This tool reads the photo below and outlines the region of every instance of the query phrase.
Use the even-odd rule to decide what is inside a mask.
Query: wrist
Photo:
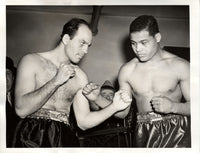
[[[113,111],[114,111],[115,114],[118,110],[119,111],[118,107],[114,104],[116,103],[112,103],[108,106],[111,106]]]
[[[59,79],[58,80],[55,76],[51,81],[54,86],[58,87],[62,85],[63,83],[60,82]]]
[[[100,94],[98,94],[98,95],[94,97],[93,102],[94,100],[94,103],[98,105],[98,100],[99,102],[101,98],[102,98]]]

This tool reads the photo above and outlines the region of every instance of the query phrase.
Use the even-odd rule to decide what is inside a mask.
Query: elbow
[[[27,104],[26,106],[23,102],[23,99],[21,98],[16,97],[15,102],[15,111],[18,116],[23,119],[27,117],[26,116],[30,115],[28,113],[27,107],[28,109]]]
[[[90,128],[88,125],[90,125],[80,121],[77,121],[77,124],[80,129],[84,131]]]
[[[27,116],[23,113],[22,112],[22,111],[18,109],[15,109],[17,115],[22,119],[23,119]]]
[[[78,124],[78,127],[82,130],[84,131],[88,129],[87,127],[81,124]]]
[[[83,126],[79,126],[79,127],[82,131],[86,131],[87,129],[87,128]]]
[[[18,116],[22,119],[23,119],[27,116],[16,109],[15,111],[16,111],[17,116]]]
[[[124,113],[119,112],[121,113],[117,113],[113,116],[120,119],[126,119],[124,118],[128,115]]]
[[[23,119],[27,116],[27,115],[24,110],[23,110],[17,106],[15,106],[15,111],[18,116]]]
[[[124,115],[115,115],[113,116],[119,119],[125,119],[126,116]]]

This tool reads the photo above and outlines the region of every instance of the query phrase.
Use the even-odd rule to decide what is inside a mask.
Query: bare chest
[[[75,74],[75,77],[74,77],[69,80],[64,84],[58,88],[56,90],[49,99],[48,102],[48,104],[52,104],[54,105],[58,104],[60,105],[69,103],[71,104],[74,97],[77,91],[80,87],[78,78],[77,78]],[[57,68],[54,67],[50,65],[45,67],[41,66],[41,68],[38,72],[36,76],[36,88],[40,88],[40,87],[45,85],[47,83],[54,78],[57,72]]]
[[[135,95],[146,95],[153,94],[151,95],[160,94],[169,94],[175,92],[177,92],[176,91],[178,87],[178,79],[174,72],[169,68],[167,67],[162,67],[158,68],[137,68],[132,74],[129,81],[132,87],[133,91]]]

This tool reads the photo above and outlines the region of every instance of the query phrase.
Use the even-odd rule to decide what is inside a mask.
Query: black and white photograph
[[[5,69],[4,90],[5,99],[4,110],[4,132],[4,147],[6,152],[28,148],[41,149],[41,151],[48,151],[44,149],[59,149],[64,152],[69,151],[68,148],[78,151],[96,152],[100,151],[113,152],[113,148],[117,152],[142,152],[148,148],[145,152],[167,152],[173,148],[180,148],[174,152],[196,152],[199,148],[199,114],[198,110],[199,104],[198,87],[192,86],[200,82],[197,77],[199,66],[196,61],[199,57],[196,42],[199,38],[194,40],[195,31],[191,30],[193,26],[195,11],[190,3],[161,5],[145,5],[123,4],[117,5],[95,4],[89,5],[83,5],[5,5],[5,53],[3,53],[5,64]]]

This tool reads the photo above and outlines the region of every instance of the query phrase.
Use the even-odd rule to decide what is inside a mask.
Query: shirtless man
[[[135,98],[138,111],[136,129],[134,134],[136,147],[190,147],[191,143],[190,136],[190,124],[189,120],[190,112],[190,67],[187,61],[162,49],[159,44],[161,37],[156,19],[153,16],[143,15],[135,19],[130,26],[130,37],[131,45],[136,57],[122,66],[119,72],[119,81],[120,89],[126,91]],[[121,117],[125,117],[131,108],[129,107],[123,111],[119,112],[116,116]],[[184,96],[186,102],[181,101],[181,96]]]
[[[113,105],[111,105],[105,109],[98,112],[89,112],[89,105],[87,99],[82,94],[82,89],[88,82],[87,76],[77,65],[84,55],[88,52],[88,48],[91,44],[92,40],[92,33],[87,22],[81,19],[74,18],[64,25],[60,43],[55,49],[45,52],[28,54],[21,59],[18,68],[15,94],[16,100],[16,104],[15,108],[18,115],[22,118],[16,130],[16,134],[14,138],[13,147],[70,147],[79,146],[78,139],[70,128],[69,121],[68,119],[71,105],[74,102],[75,115],[77,116],[78,125],[83,129],[91,128],[99,124],[112,115],[117,111],[125,109],[129,104],[130,100],[126,93],[121,91],[115,94]]]

